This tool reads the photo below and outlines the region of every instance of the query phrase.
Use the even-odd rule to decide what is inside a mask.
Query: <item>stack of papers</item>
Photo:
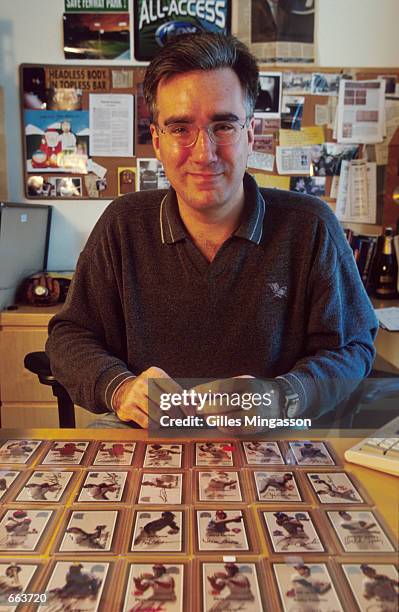
[[[399,307],[390,307],[388,308],[375,309],[375,313],[379,321],[380,326],[384,329],[391,331],[399,331]]]

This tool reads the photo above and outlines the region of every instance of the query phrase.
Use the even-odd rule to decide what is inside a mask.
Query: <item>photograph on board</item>
[[[97,13],[93,14],[87,13],[76,14],[67,12],[63,17],[64,41],[64,51],[65,59],[79,60],[84,59],[95,60],[100,59],[115,60],[130,60],[130,18],[128,13]]]

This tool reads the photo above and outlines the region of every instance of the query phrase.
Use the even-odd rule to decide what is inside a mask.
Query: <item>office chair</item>
[[[52,373],[49,360],[45,352],[40,352],[33,352],[26,355],[24,359],[24,365],[26,369],[38,376],[40,383],[51,387],[53,394],[57,399],[59,419],[59,428],[76,428],[74,404],[65,388],[56,380]],[[96,413],[106,413],[106,410],[97,410]]]

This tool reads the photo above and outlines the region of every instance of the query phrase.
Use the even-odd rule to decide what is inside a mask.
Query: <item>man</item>
[[[97,223],[81,255],[64,310],[50,321],[47,349],[55,377],[66,387],[75,403],[94,410],[114,410],[119,420],[148,427],[148,379],[155,379],[163,391],[181,391],[176,379],[193,377],[211,379],[250,376],[277,380],[255,386],[272,393],[273,403],[268,414],[316,414],[335,405],[344,394],[337,390],[337,380],[345,380],[345,391],[351,390],[369,372],[374,355],[375,317],[360,280],[349,246],[333,213],[320,200],[284,191],[259,189],[245,168],[254,140],[253,110],[258,90],[258,71],[255,59],[241,42],[214,33],[182,36],[164,47],[147,69],[143,90],[152,115],[151,134],[156,157],[162,162],[172,189],[125,195],[111,204]],[[215,387],[223,391],[223,379]]]

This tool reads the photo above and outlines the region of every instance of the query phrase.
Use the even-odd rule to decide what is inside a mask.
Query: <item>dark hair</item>
[[[231,68],[236,74],[241,84],[244,93],[247,116],[252,116],[258,92],[258,80],[259,74],[256,60],[247,47],[235,37],[216,33],[203,32],[199,33],[182,35],[170,40],[159,52],[149,65],[146,71],[143,86],[144,95],[153,120],[156,121],[157,115],[156,97],[158,84],[164,79],[168,79],[176,75],[196,70],[202,70],[207,71],[225,68]]]

